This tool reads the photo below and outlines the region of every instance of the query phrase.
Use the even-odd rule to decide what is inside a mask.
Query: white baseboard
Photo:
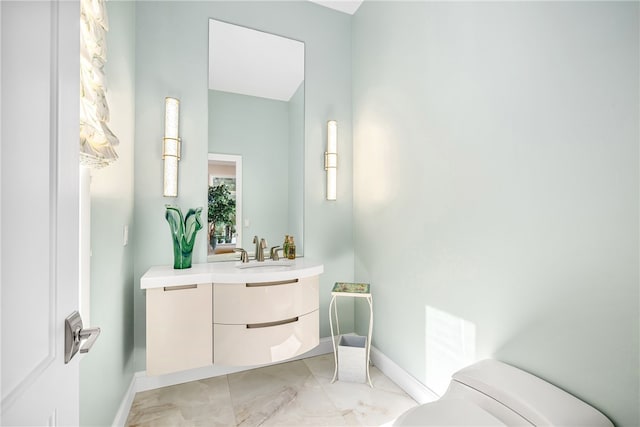
[[[123,397],[123,399],[119,407],[115,417],[112,425],[115,427],[124,427],[134,399],[136,391],[136,379],[135,374],[132,378],[129,386]]]
[[[376,348],[371,345],[371,362],[383,373],[420,404],[434,401],[439,398],[436,394],[423,384],[416,379]]]
[[[263,365],[238,367],[213,365],[206,367],[157,376],[147,376],[145,371],[136,372],[127,391],[124,396],[113,423],[113,427],[120,427],[124,426],[136,393],[202,379],[235,373],[270,365],[272,364]],[[436,400],[438,396],[408,373],[376,348],[371,346],[371,361],[378,369],[420,404]],[[288,360],[298,360],[334,352],[330,336],[320,339],[319,345],[310,351]]]

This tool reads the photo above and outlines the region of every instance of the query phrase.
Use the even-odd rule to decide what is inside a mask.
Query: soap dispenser
[[[293,236],[289,236],[288,251],[287,259],[294,260],[296,257],[296,247],[295,245]]]

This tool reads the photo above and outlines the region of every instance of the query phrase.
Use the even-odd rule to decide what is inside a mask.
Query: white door
[[[78,308],[78,207],[79,81],[79,2],[66,0],[24,1],[0,0],[1,83],[0,126],[0,189],[1,361],[1,394],[0,425],[79,425],[79,356],[64,364],[64,319]]]

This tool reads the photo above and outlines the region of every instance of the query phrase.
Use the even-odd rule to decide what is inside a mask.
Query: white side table
[[[373,317],[372,296],[370,290],[370,285],[367,283],[356,283],[336,282],[332,290],[332,296],[329,307],[329,316],[335,366],[333,378],[331,382],[335,382],[338,374],[338,357],[333,325],[333,316],[335,316],[336,322],[337,336],[340,337],[339,323],[336,300],[337,297],[346,297],[365,298],[369,305],[370,314],[368,334],[366,344],[366,373],[368,384],[373,387],[370,376],[369,368],[370,362],[370,352],[372,335]]]

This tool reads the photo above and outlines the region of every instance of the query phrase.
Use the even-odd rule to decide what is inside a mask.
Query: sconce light
[[[336,188],[337,172],[337,123],[334,119],[327,122],[327,150],[325,153],[325,169],[327,173],[326,194],[326,200],[336,200],[337,192]]]
[[[168,197],[177,197],[178,189],[178,163],[181,151],[179,133],[179,105],[180,101],[177,98],[165,97],[165,126],[163,142],[163,151],[162,156],[164,163],[164,175],[163,196]]]

